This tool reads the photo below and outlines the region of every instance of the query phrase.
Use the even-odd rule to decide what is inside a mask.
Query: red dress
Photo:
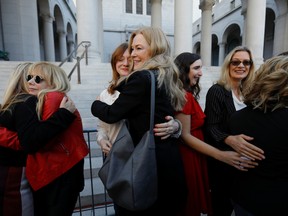
[[[180,215],[191,216],[200,216],[200,212],[201,213],[211,214],[211,201],[209,189],[208,173],[207,171],[206,156],[200,153],[188,146],[182,142],[179,146],[182,157],[186,177],[186,181],[188,190],[187,202],[185,208]],[[195,99],[192,94],[187,92],[186,97],[187,101],[181,113],[191,116],[191,126],[190,133],[199,139],[204,140],[202,128],[203,128],[204,121],[205,115],[201,108],[199,104]]]

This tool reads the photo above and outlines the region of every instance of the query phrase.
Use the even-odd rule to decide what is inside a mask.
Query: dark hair
[[[201,89],[199,83],[199,78],[196,84],[192,86],[190,84],[190,80],[188,75],[189,73],[191,64],[200,59],[201,59],[200,55],[192,53],[186,52],[179,54],[175,59],[174,61],[179,70],[179,77],[183,84],[184,89],[188,92],[192,93],[196,100],[200,99],[199,98],[200,91]]]

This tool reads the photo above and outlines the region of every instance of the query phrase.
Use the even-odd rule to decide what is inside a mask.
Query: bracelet
[[[182,130],[182,126],[181,122],[177,119],[175,119],[173,120],[177,122],[179,126],[177,131],[172,134],[171,137],[175,138],[179,138],[181,136]]]

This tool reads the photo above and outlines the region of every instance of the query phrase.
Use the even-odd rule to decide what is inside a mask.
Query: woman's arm
[[[182,133],[181,137],[183,140],[185,144],[199,152],[203,154],[207,155],[225,163],[226,163],[238,169],[243,171],[247,171],[247,168],[253,168],[258,165],[256,162],[248,160],[243,159],[239,153],[231,151],[221,151],[214,147],[206,143],[192,135],[191,135],[190,131],[191,123],[191,119],[190,115],[187,115],[182,113],[178,113],[176,116],[177,120],[178,118],[182,124]]]
[[[73,113],[64,108],[60,108],[51,116],[45,121],[39,121],[36,112],[36,107],[37,97],[31,97],[23,103],[19,104],[16,109],[14,117],[16,121],[16,125],[15,125],[18,136],[21,146],[25,151],[29,153],[33,153],[37,151],[45,145],[49,140],[57,135],[61,132],[65,130],[73,122],[76,117]]]
[[[167,122],[158,124],[155,124],[154,131],[155,136],[159,136],[162,138],[160,139],[165,139],[171,136],[171,137],[178,138],[180,137],[182,130],[182,125],[180,121],[176,119],[175,119],[171,116],[167,116],[164,118],[168,121]]]
[[[210,136],[217,142],[222,142],[228,145],[240,154],[252,160],[261,160],[265,158],[263,150],[249,143],[254,138],[243,134],[239,135],[235,135],[233,136],[229,134],[227,125],[228,121],[229,112],[236,112],[233,104],[233,101],[229,102],[230,98],[229,93],[221,87],[217,85],[213,85],[208,91],[206,97],[205,112],[206,116],[205,123],[205,132]]]

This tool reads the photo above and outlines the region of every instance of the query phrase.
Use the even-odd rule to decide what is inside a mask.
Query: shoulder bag
[[[138,144],[135,146],[133,142],[129,131],[126,124],[123,125],[108,155],[98,173],[100,178],[113,202],[122,207],[131,211],[137,211],[146,209],[153,205],[157,199],[158,189],[157,170],[154,135],[153,131],[154,123],[155,99],[155,75],[149,70],[151,77],[151,96],[150,119],[150,128],[144,135]]]

